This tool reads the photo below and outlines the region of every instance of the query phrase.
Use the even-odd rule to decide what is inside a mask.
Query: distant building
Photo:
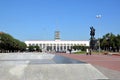
[[[60,32],[59,31],[55,31],[55,40],[53,41],[25,41],[26,45],[29,46],[36,46],[36,45],[40,47],[42,50],[47,51],[55,51],[59,52],[63,51],[67,51],[68,49],[72,49],[72,46],[78,45],[81,46],[89,46],[89,41],[69,41],[71,40],[67,41],[64,41],[60,40]]]

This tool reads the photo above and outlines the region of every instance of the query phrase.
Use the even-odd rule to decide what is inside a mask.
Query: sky
[[[90,28],[92,25],[95,29],[95,38],[97,38],[101,37],[105,34],[107,33],[111,33],[111,32],[116,35],[119,34],[120,34],[120,0],[0,0],[0,32],[5,32],[10,34],[17,39],[22,40],[20,41],[33,40],[54,40],[54,32],[59,29],[60,33],[61,40],[89,40],[90,38]],[[101,18],[96,18],[96,15],[101,15]]]

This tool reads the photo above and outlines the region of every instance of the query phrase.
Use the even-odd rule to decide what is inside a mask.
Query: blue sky
[[[90,36],[90,34],[89,36],[90,31],[89,27],[93,26],[96,30],[96,34],[95,36],[96,38],[100,37],[105,34],[109,32],[111,32],[115,34],[120,34],[120,0],[0,0],[0,31],[2,31],[10,34],[14,37],[23,41],[28,40],[54,40],[54,32],[55,30],[59,30],[61,34],[61,36],[60,34],[62,40],[89,40]],[[96,15],[98,15],[99,14],[103,16],[99,19],[96,19]]]

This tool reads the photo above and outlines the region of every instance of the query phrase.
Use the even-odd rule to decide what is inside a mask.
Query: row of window
[[[75,46],[86,46],[86,44],[29,44],[29,46],[57,46],[55,45],[59,46],[57,45],[66,46],[64,45],[68,46],[66,45]]]

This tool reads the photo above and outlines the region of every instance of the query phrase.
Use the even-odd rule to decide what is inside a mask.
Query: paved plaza
[[[38,53],[1,53],[0,56],[0,79],[3,80],[92,80],[103,79],[107,79],[109,78],[105,75],[99,70],[98,70],[97,66],[95,67],[92,65],[83,61],[72,59],[71,59],[67,57],[62,57],[66,55],[62,54],[56,54]]]
[[[58,54],[60,55],[74,59],[86,62],[91,64],[106,76],[111,80],[120,80],[120,56],[110,55],[95,54],[91,55],[79,54],[67,54],[61,53],[63,54]]]

